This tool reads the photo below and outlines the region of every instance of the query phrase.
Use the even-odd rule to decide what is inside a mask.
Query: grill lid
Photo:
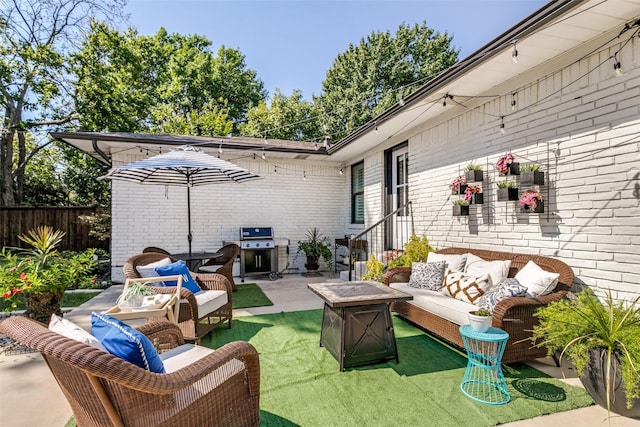
[[[272,227],[242,227],[240,230],[240,240],[273,239],[274,236]]]

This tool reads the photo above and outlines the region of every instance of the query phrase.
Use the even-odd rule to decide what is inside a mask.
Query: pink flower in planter
[[[459,176],[454,180],[450,186],[452,190],[456,193],[458,193],[461,185],[466,185],[467,183],[466,177],[464,175],[460,175],[462,176]]]
[[[528,207],[532,210],[536,210],[538,200],[539,201],[543,201],[543,197],[538,191],[534,190],[526,190],[520,197],[519,201],[519,205],[522,207],[530,206]]]
[[[496,164],[496,169],[501,173],[507,174],[505,173],[507,173],[509,169],[509,165],[513,163],[515,157],[512,153],[507,153],[499,159],[498,160]]]
[[[482,188],[478,186],[472,185],[471,185],[466,188],[465,193],[464,199],[468,201],[471,201],[473,194],[478,194],[482,192]]]

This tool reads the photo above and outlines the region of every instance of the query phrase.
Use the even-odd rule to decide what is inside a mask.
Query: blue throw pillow
[[[91,332],[93,336],[97,338],[108,352],[142,368],[157,373],[165,373],[164,365],[151,341],[145,335],[119,320],[111,316],[104,314],[98,314],[94,312],[91,315]]]
[[[477,303],[478,307],[492,311],[497,304],[504,299],[516,296],[524,296],[527,290],[527,288],[519,283],[515,278],[505,278],[498,285],[490,289],[478,299]]]
[[[177,262],[170,264],[166,266],[158,267],[154,270],[161,276],[181,275],[183,279],[182,286],[187,289],[193,293],[196,293],[202,290],[193,278],[183,260],[178,260]],[[165,281],[165,286],[177,286],[177,281]]]

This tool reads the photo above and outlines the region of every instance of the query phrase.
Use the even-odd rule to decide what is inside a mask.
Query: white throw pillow
[[[101,342],[87,331],[86,331],[74,323],[66,319],[60,317],[54,314],[52,314],[48,329],[66,337],[84,343],[101,350],[106,351]]]
[[[473,304],[476,304],[477,300],[485,294],[491,287],[489,275],[485,274],[479,277],[471,276],[459,271],[448,271],[444,281],[444,285],[441,292],[445,295],[447,295],[459,300]]]
[[[428,253],[427,262],[429,263],[443,261],[447,264],[444,266],[448,269],[458,271],[464,271],[466,260],[467,254],[461,254],[457,255],[453,254],[440,254],[433,252]]]
[[[464,272],[473,276],[480,276],[484,274],[489,274],[492,286],[494,286],[498,284],[508,276],[511,260],[501,260],[487,261],[471,253],[468,252]]]
[[[558,282],[559,274],[550,272],[544,270],[532,261],[529,261],[515,276],[519,283],[527,288],[526,297],[533,297],[545,295],[551,292],[556,286]]]
[[[168,266],[172,263],[171,259],[167,257],[155,262],[149,264],[136,266],[136,269],[142,278],[153,277],[159,277],[160,275],[156,272],[156,268]]]

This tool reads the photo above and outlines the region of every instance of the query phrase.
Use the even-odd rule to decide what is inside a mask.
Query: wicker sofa
[[[531,331],[537,320],[533,315],[537,308],[556,300],[562,299],[571,288],[574,280],[574,274],[571,268],[563,262],[549,257],[523,254],[464,248],[446,248],[436,252],[442,254],[460,254],[471,253],[487,261],[502,260],[511,260],[510,268],[508,277],[514,277],[529,261],[533,261],[544,270],[559,274],[558,283],[555,289],[549,294],[535,298],[515,297],[508,298],[498,303],[493,310],[492,326],[502,329],[509,333],[509,339],[503,357],[503,363],[512,363],[530,360],[546,356],[546,348],[534,348],[530,340]],[[415,299],[411,301],[393,303],[391,309],[404,318],[416,324],[422,328],[462,348],[463,344],[459,329],[459,324],[435,314],[420,306],[420,302]],[[392,283],[408,283],[411,272],[411,267],[399,267],[388,270],[384,276],[384,283],[395,287]]]

